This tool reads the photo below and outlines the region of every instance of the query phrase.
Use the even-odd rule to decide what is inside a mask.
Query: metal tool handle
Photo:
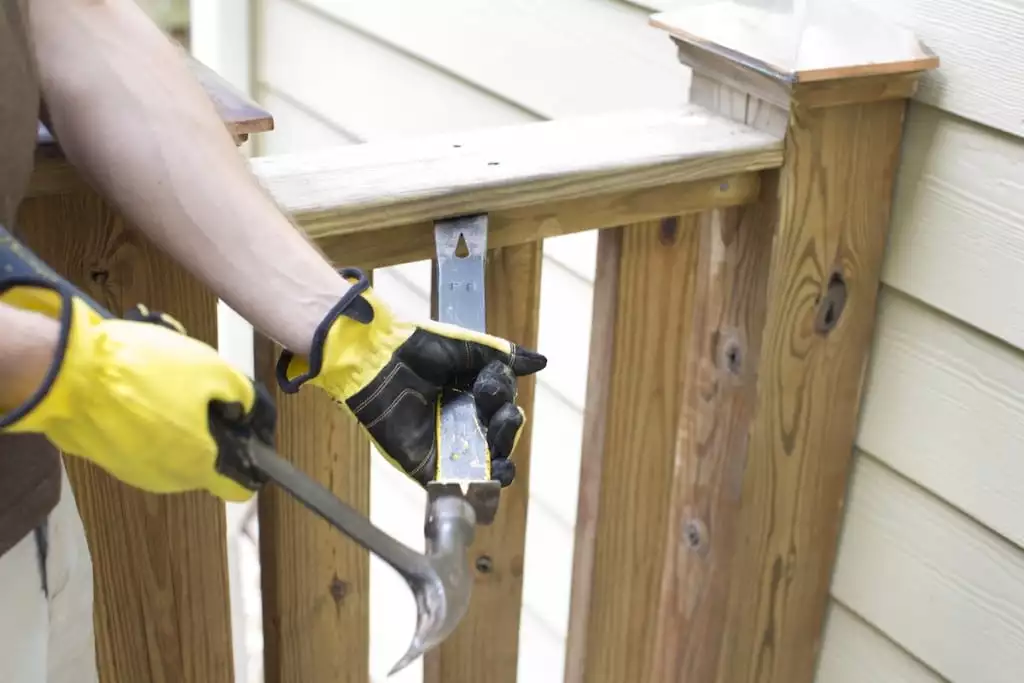
[[[470,391],[449,390],[443,392],[439,406],[437,443],[438,454],[434,479],[427,487],[430,498],[459,494],[475,508],[478,524],[489,524],[493,519],[500,495],[500,483],[492,480],[490,451],[486,439],[486,431],[479,418],[476,403]],[[487,215],[474,215],[435,222],[435,238],[437,262],[437,299],[438,321],[480,332],[486,332],[485,263],[487,248]]]

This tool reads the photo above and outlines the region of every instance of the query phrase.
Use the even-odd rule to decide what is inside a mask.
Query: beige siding
[[[821,657],[818,679],[830,683],[943,683],[943,679],[914,659],[862,619],[838,603],[834,602],[829,606],[825,631],[825,642]]]

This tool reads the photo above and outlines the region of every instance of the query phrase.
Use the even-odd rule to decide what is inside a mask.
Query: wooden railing
[[[658,17],[693,70],[691,105],[681,110],[633,112],[252,160],[252,169],[285,211],[339,264],[374,268],[433,256],[432,220],[483,211],[489,215],[488,330],[536,347],[542,241],[549,236],[600,229],[566,671],[566,683],[686,681],[690,683],[808,683],[813,677],[869,344],[905,106],[921,73],[937,63],[910,38],[877,56],[871,42],[836,34],[844,60],[778,64],[753,46],[716,42],[708,23],[705,9]],[[104,682],[232,680],[223,506],[206,494],[155,497],[124,487],[93,467],[68,461],[95,562],[99,661]],[[274,488],[259,499],[266,677],[267,681],[368,681],[368,554]],[[36,184],[21,216],[31,248],[115,311],[139,300],[176,314],[198,338],[216,342],[215,297],[126,227],[123,218],[79,182],[51,145],[41,145]],[[504,494],[496,523],[481,530],[472,552],[491,559],[477,574],[470,611],[456,633],[424,662],[429,683],[515,683],[530,454],[528,433],[516,455],[520,477]],[[281,452],[363,512],[369,512],[369,444],[351,419],[314,391],[279,399]],[[239,136],[268,128],[268,118],[207,80],[227,122]],[[271,386],[275,347],[258,339],[256,375]],[[521,403],[532,413],[533,380],[522,386]]]

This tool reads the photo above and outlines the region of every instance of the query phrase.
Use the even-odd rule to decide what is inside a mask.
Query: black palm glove
[[[355,269],[344,269],[342,275],[357,281],[317,328],[310,355],[304,358],[284,351],[278,363],[278,380],[283,390],[292,394],[306,381],[327,391],[335,400],[349,408],[377,446],[378,450],[395,466],[423,485],[432,480],[436,468],[438,404],[443,389],[472,391],[492,455],[491,477],[507,487],[514,480],[515,468],[511,458],[526,420],[517,402],[517,378],[535,373],[546,367],[546,357],[504,339],[437,322],[415,324],[397,321],[387,306],[376,297],[363,273]]]

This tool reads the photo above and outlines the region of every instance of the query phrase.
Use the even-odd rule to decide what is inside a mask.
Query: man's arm
[[[103,192],[136,226],[262,332],[298,354],[308,353],[314,329],[349,285],[290,222],[254,178],[210,101],[172,44],[132,0],[31,0],[31,30],[52,130],[69,160]]]
[[[29,398],[41,384],[53,359],[59,336],[59,322],[48,317],[0,303],[0,357],[0,415],[16,408]]]

